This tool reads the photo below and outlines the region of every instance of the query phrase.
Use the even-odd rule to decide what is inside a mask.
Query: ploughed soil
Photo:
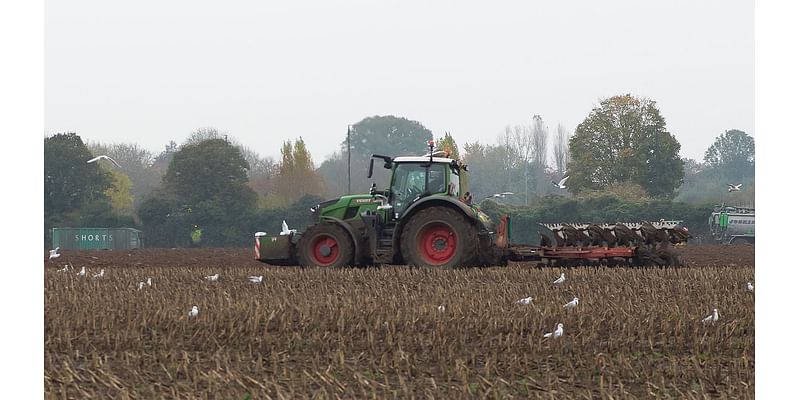
[[[45,265],[60,267],[70,262],[75,267],[86,266],[91,270],[108,266],[121,267],[195,266],[202,267],[235,267],[264,265],[254,259],[254,253],[252,248],[199,248],[178,249],[151,248],[147,249],[123,250],[61,250],[62,256],[52,261],[47,261],[49,253],[45,252]],[[684,265],[692,267],[713,266],[755,266],[755,245],[688,245],[682,248],[676,248]]]

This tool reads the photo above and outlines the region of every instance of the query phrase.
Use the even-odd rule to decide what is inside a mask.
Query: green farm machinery
[[[332,267],[386,264],[405,264],[430,267],[452,267],[506,265],[510,261],[525,261],[548,265],[575,265],[589,263],[637,265],[672,265],[678,263],[677,257],[668,249],[669,245],[683,245],[690,236],[680,221],[604,224],[567,224],[547,225],[536,223],[512,227],[511,219],[506,214],[496,223],[474,203],[468,187],[468,166],[442,152],[433,152],[433,141],[428,142],[430,150],[426,155],[393,157],[381,155],[371,155],[368,177],[372,177],[376,161],[391,172],[390,187],[380,191],[374,183],[368,194],[348,195],[320,203],[309,210],[316,216],[316,222],[303,232],[285,231],[277,235],[260,232],[255,233],[255,259],[269,264]],[[512,243],[513,232],[524,231],[529,243]]]

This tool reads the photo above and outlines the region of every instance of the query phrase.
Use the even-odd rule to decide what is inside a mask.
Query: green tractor
[[[429,155],[395,157],[371,155],[368,178],[372,177],[375,160],[382,162],[383,167],[392,171],[389,189],[379,191],[374,183],[369,194],[349,195],[324,202],[310,209],[318,218],[316,223],[300,234],[288,232],[278,236],[269,236],[263,232],[256,233],[256,259],[269,264],[336,267],[340,266],[386,264],[409,264],[417,266],[446,267],[477,265],[495,265],[502,262],[502,253],[495,247],[495,223],[473,203],[468,189],[467,166],[457,160],[447,158],[443,152],[434,153],[432,140]]]
[[[395,157],[371,155],[368,175],[371,179],[376,159],[392,172],[389,189],[379,191],[374,183],[369,194],[349,195],[321,203],[310,210],[318,217],[316,223],[300,234],[285,227],[279,236],[260,232],[255,233],[255,259],[269,264],[332,267],[383,264],[405,264],[430,267],[445,267],[505,265],[510,261],[525,261],[539,264],[564,266],[600,263],[608,265],[675,265],[679,263],[677,255],[666,247],[682,245],[691,236],[679,221],[603,224],[544,224],[527,222],[512,232],[512,220],[504,214],[497,225],[473,203],[468,187],[468,167],[462,163],[433,150],[433,142],[429,141],[430,153],[424,156],[409,156]]]

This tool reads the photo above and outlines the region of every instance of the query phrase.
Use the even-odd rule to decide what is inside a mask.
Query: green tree
[[[352,126],[350,141],[353,152],[368,157],[373,153],[391,156],[401,156],[426,153],[427,149],[427,141],[434,138],[432,132],[419,122],[389,115],[390,116],[375,116],[366,118]],[[347,143],[345,139],[342,144],[345,150]]]
[[[202,201],[215,198],[227,201],[232,205],[245,205],[253,191],[246,187],[248,164],[242,156],[238,148],[221,139],[211,139],[183,146],[175,153],[164,177],[164,182],[167,188],[173,191],[179,199],[187,204],[197,204]]]
[[[76,133],[56,134],[44,140],[45,214],[61,214],[76,210],[92,201],[105,199],[105,191],[111,187],[111,175],[96,163],[86,163],[94,156]]]
[[[683,164],[679,155],[680,145],[673,135],[667,131],[665,122],[653,100],[624,95],[603,99],[599,107],[595,107],[583,122],[578,125],[569,143],[570,160],[567,173],[570,177],[568,187],[574,192],[604,189],[616,182],[630,182],[638,185],[645,189],[649,195],[655,198],[672,198],[683,180]]]
[[[182,146],[173,156],[164,178],[164,192],[160,198],[146,202],[140,209],[139,215],[143,222],[161,222],[163,230],[173,233],[176,237],[165,237],[166,242],[186,245],[195,224],[199,225],[203,232],[203,246],[224,246],[236,244],[243,244],[246,236],[242,228],[243,220],[255,210],[257,195],[247,185],[247,173],[248,165],[238,148],[223,139],[208,139]]]
[[[717,137],[715,141],[706,151],[704,157],[704,162],[711,168],[723,171],[726,178],[741,180],[747,177],[754,176],[755,154],[755,149],[754,138],[742,131],[734,129],[725,131],[725,133]]]
[[[60,225],[81,225],[81,217],[94,210],[102,210],[105,214],[109,209],[102,204],[108,205],[109,201],[105,192],[112,187],[111,175],[104,169],[96,163],[87,163],[93,156],[80,137],[74,133],[61,133],[45,138],[44,143],[44,208],[45,230],[45,245],[50,239],[50,229]]]

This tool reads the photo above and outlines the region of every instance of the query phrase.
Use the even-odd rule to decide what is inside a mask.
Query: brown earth
[[[62,266],[69,262],[78,267],[85,265],[91,270],[96,268],[111,267],[178,266],[196,266],[200,267],[263,266],[263,264],[254,260],[252,248],[207,248],[205,249],[144,249],[111,251],[107,250],[78,251],[74,250],[61,250],[61,257],[51,262],[45,262],[46,266]],[[689,245],[677,250],[684,265],[693,267],[700,266],[755,266],[755,246],[749,245]]]
[[[330,269],[326,268],[269,267],[253,259],[252,249],[147,249],[128,251],[64,251],[58,260],[44,263],[44,398],[186,399],[405,398],[573,398],[577,399],[712,398],[755,398],[755,297],[742,286],[754,277],[754,246],[689,246],[679,250],[686,268],[537,268],[515,263],[507,267],[448,270],[399,267]],[[103,279],[77,278],[75,271],[85,265],[90,275],[106,268]],[[542,337],[558,323],[564,323],[564,336],[556,340]],[[720,320],[710,324],[700,320],[718,307]],[[578,295],[580,306],[567,311],[562,305]],[[562,271],[568,278],[562,286],[550,283]],[[186,315],[194,304],[201,310],[195,319]],[[249,283],[249,275],[263,275],[263,283]],[[69,273],[57,272],[66,263],[77,268]],[[533,300],[527,307],[516,302],[527,295]],[[221,277],[214,283],[202,278],[217,273]],[[153,286],[137,285],[150,276]]]

